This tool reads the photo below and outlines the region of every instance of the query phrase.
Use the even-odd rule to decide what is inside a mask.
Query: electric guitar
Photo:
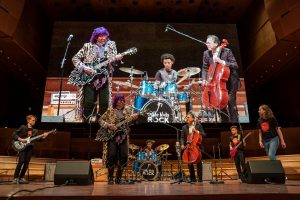
[[[24,143],[18,140],[16,140],[12,141],[12,147],[13,147],[15,151],[19,152],[24,150],[32,141],[42,138],[45,135],[41,134],[40,135],[32,137],[30,136],[26,138],[25,137],[26,141],[25,143]],[[56,133],[56,129],[54,129],[48,132],[45,132],[49,134],[54,134]]]
[[[133,116],[130,117],[121,121],[115,125],[116,129],[115,130],[111,130],[107,128],[101,127],[98,131],[95,140],[103,142],[106,142],[111,139],[119,132],[123,132],[124,134],[128,134],[128,131],[126,126],[123,125],[125,125],[133,120]],[[145,115],[147,112],[147,110],[145,110],[138,113],[136,114],[141,115]]]
[[[116,57],[113,57],[103,62],[99,61],[89,64],[85,64],[86,66],[91,68],[95,70],[95,73],[89,74],[84,73],[80,72],[78,67],[76,67],[70,72],[68,83],[71,84],[78,86],[82,86],[86,84],[91,82],[96,76],[108,73],[106,68],[104,67],[111,63],[116,61]],[[128,55],[132,55],[136,53],[137,52],[137,48],[135,47],[133,47],[120,54],[122,56]]]
[[[238,149],[237,151],[238,147],[242,144],[242,142],[241,140],[238,144],[233,147],[230,151],[230,157],[233,158],[236,156]],[[243,139],[244,142],[248,136],[249,137],[252,133],[253,132],[249,132]]]

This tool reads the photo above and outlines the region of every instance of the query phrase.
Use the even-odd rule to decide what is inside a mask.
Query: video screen
[[[78,123],[95,122],[105,111],[105,104],[112,107],[114,94],[125,94],[125,104],[132,113],[144,113],[141,122],[150,123],[184,123],[187,112],[192,111],[202,123],[229,123],[234,122],[249,123],[249,117],[245,86],[242,69],[237,30],[234,24],[167,23],[133,22],[67,22],[55,22],[53,31],[47,77],[42,112],[42,122],[64,122]],[[207,35],[216,35],[220,40],[219,53],[211,54],[213,59],[219,56],[220,61],[226,49],[230,49],[236,62],[235,66],[231,66],[226,62],[217,62],[208,65],[206,69],[207,78],[202,78],[205,70],[203,64],[209,60],[202,57],[207,49]],[[105,27],[109,34],[110,44],[106,44],[99,48],[92,45],[88,46],[93,32],[96,27]],[[78,59],[80,54],[86,54],[85,50],[106,58],[87,63],[82,59]],[[228,43],[226,48],[222,39],[226,39]],[[78,63],[74,67],[74,57],[77,58]],[[109,57],[110,52],[116,53]],[[115,54],[122,54],[121,58]],[[168,56],[161,59],[162,55]],[[114,47],[118,51],[113,51]],[[87,55],[86,60],[90,59]]]

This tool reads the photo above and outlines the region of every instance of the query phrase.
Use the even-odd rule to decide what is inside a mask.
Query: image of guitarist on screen
[[[89,79],[89,77],[94,77],[93,79],[88,81],[84,80],[77,80],[70,76],[71,84],[80,85],[79,95],[83,119],[84,117],[85,122],[89,122],[89,118],[96,112],[95,103],[97,100],[97,96],[99,95],[99,113],[100,115],[104,113],[108,107],[109,101],[111,98],[111,87],[109,81],[109,74],[113,72],[116,61],[121,60],[124,56],[117,54],[116,43],[109,38],[110,34],[108,30],[104,27],[99,27],[94,29],[89,42],[84,44],[82,48],[76,53],[72,59],[72,61],[78,73],[86,75],[80,77],[85,77],[85,79]],[[92,66],[106,61],[107,60],[114,60],[115,62],[110,63],[108,68],[108,66],[103,68],[95,70]],[[76,83],[76,81],[80,81],[80,83]],[[93,75],[97,74],[95,77]]]
[[[138,114],[134,114],[132,115],[129,108],[125,107],[125,96],[122,94],[116,94],[113,99],[112,108],[110,108],[100,117],[99,122],[101,131],[106,131],[106,134],[110,134],[114,137],[107,136],[108,139],[107,144],[107,155],[106,166],[108,169],[108,184],[122,184],[121,180],[123,169],[127,166],[128,154],[128,142],[130,129],[129,127],[129,123],[138,118]],[[113,176],[115,166],[119,166],[116,173],[116,178],[114,181],[114,174]],[[127,122],[120,126],[117,124],[121,124],[124,120]]]
[[[27,145],[25,149],[19,152],[18,164],[17,164],[14,175],[14,178],[12,182],[14,184],[27,184],[29,183],[24,177],[29,165],[31,158],[34,145],[34,143],[31,143]],[[13,133],[13,140],[15,141],[19,141],[23,143],[27,142],[26,138],[30,137],[34,137],[38,135],[38,130],[33,128],[36,122],[37,118],[33,115],[28,115],[27,117],[26,115],[27,125],[23,125],[15,131]],[[42,134],[43,136],[39,139],[41,140],[45,139],[48,136],[49,132],[46,132]]]
[[[231,126],[230,129],[232,135],[230,136],[229,141],[230,155],[234,160],[237,171],[240,181],[244,182],[244,178],[242,172],[244,168],[245,170],[245,164],[244,149],[244,145],[246,145],[242,134],[238,133],[238,129],[237,126]]]

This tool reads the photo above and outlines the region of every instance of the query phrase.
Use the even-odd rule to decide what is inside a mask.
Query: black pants
[[[115,176],[113,176],[115,166],[118,166],[117,174],[116,175],[117,179],[120,179],[122,176],[123,169],[127,166],[128,152],[128,142],[129,141],[125,140],[120,144],[118,145],[115,140],[116,139],[111,139],[113,140],[108,141],[107,158],[108,178],[111,179]]]
[[[242,173],[243,169],[245,169],[245,161],[244,154],[242,150],[238,150],[236,156],[234,158],[235,165],[238,173],[239,178],[241,179],[243,178],[243,174]]]
[[[200,161],[200,162],[196,164],[197,170],[197,177],[199,181],[202,181],[202,174],[203,168],[202,161]],[[191,181],[196,181],[195,171],[194,168],[194,164],[188,164],[188,165],[190,176]]]
[[[83,95],[84,99],[83,100],[83,116],[85,121],[88,122],[90,117],[91,117],[97,112],[96,103],[98,95],[99,95],[99,109],[98,113],[101,115],[106,111],[108,107],[109,95],[109,89],[107,81],[99,90],[96,90],[93,85],[89,84],[88,84],[84,86]]]
[[[222,122],[224,123],[229,122],[237,123],[238,121],[238,114],[236,102],[236,95],[237,91],[236,90],[232,90],[228,92],[228,106],[224,109],[222,109],[220,113],[221,121]]]
[[[15,178],[24,178],[24,177],[29,165],[29,163],[31,159],[33,147],[32,145],[29,145],[26,149],[20,152],[19,151],[19,156],[18,163],[15,170],[14,177]],[[22,171],[21,169],[22,167]],[[21,170],[21,174],[20,172]]]

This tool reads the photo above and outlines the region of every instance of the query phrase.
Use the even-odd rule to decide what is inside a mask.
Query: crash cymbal
[[[139,87],[133,84],[131,85],[129,82],[114,81],[112,82],[120,86],[127,87],[131,87],[132,86],[132,88],[136,89],[140,88]]]
[[[188,76],[188,75],[192,76],[199,73],[201,70],[200,68],[196,67],[189,67],[181,69],[177,72],[178,76]]]
[[[169,147],[169,145],[167,144],[163,144],[161,145],[160,145],[156,147],[156,151],[163,151],[168,149]]]
[[[124,72],[129,73],[130,73],[138,75],[144,74],[144,72],[136,69],[125,67],[120,67],[119,69]]]
[[[166,153],[161,155],[162,156],[169,156],[174,155],[170,153]]]
[[[129,149],[134,150],[140,149],[138,148],[140,147],[134,144],[129,144],[128,148],[129,146]]]

